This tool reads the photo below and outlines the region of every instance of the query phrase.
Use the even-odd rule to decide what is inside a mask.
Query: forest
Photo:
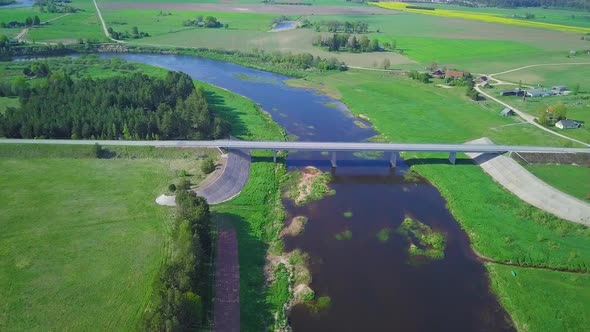
[[[0,133],[10,138],[106,139],[209,139],[225,137],[229,133],[230,124],[220,118],[214,117],[210,111],[203,90],[195,89],[191,78],[186,74],[170,71],[165,78],[154,78],[138,73],[122,76],[99,79],[86,79],[74,80],[62,70],[52,72],[50,68],[42,64],[34,64],[23,70],[23,76],[18,78],[14,82],[0,84],[0,96],[20,96],[20,108],[8,108],[4,115],[0,115]],[[37,77],[36,84],[30,84],[31,77]]]

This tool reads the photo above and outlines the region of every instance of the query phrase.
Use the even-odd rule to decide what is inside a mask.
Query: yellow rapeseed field
[[[464,11],[442,9],[426,10],[408,8],[406,7],[413,4],[398,2],[371,2],[371,4],[384,8],[413,13],[417,13],[429,15],[466,19],[491,23],[496,23],[521,26],[535,28],[541,28],[554,30],[558,31],[580,33],[590,33],[590,28],[578,27],[532,21],[528,21],[504,17],[498,15],[487,13],[480,13]]]

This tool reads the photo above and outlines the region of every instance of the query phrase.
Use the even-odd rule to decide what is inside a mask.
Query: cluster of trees
[[[412,79],[417,80],[423,83],[428,83],[432,82],[430,80],[432,77],[429,73],[425,72],[426,73],[421,73],[415,70],[413,70],[409,72],[408,76]]]
[[[138,27],[134,25],[130,34],[128,31],[121,32],[117,32],[111,27],[108,28],[108,31],[111,37],[118,40],[133,39],[138,39],[151,36],[148,33],[139,31]]]
[[[24,22],[12,21],[7,23],[5,22],[0,22],[0,27],[3,28],[11,28],[30,27],[35,25],[39,25],[41,22],[39,17],[37,16],[33,16],[35,17],[27,17]]]
[[[369,27],[368,23],[360,21],[353,22],[345,21],[329,20],[331,21],[322,21],[315,23],[316,31],[320,31],[323,26],[330,32],[339,33],[337,32],[351,33],[355,33],[359,34],[364,33],[369,33]]]
[[[460,4],[473,6],[475,4],[497,7],[506,7],[510,8],[521,7],[544,7],[567,8],[572,8],[590,10],[590,2],[587,0],[471,0],[469,1],[459,1]]]
[[[538,121],[541,124],[545,126],[550,126],[555,125],[555,123],[559,121],[567,118],[567,106],[561,102],[560,104],[549,106],[551,107],[541,109],[539,114]]]
[[[356,35],[334,33],[332,36],[327,36],[317,35],[312,41],[312,45],[317,46],[326,47],[330,51],[345,51],[357,53],[364,52],[373,52],[382,51],[383,49],[379,44],[378,39],[370,39],[364,35],[357,39]]]
[[[47,63],[45,62],[37,62],[23,69],[23,74],[28,77],[48,77],[51,72]]]
[[[206,324],[208,310],[212,301],[210,277],[212,266],[212,225],[209,207],[205,199],[192,192],[187,191],[188,182],[180,183],[176,199],[177,208],[176,227],[177,233],[174,240],[174,257],[164,266],[156,287],[156,306],[145,317],[143,330],[152,331],[186,331],[197,330]]]
[[[36,3],[40,8],[41,12],[58,13],[75,13],[80,9],[70,6],[71,0],[37,0]]]
[[[74,80],[63,71],[54,71],[47,78],[36,81],[32,88],[22,76],[10,85],[0,85],[0,95],[19,95],[21,99],[21,108],[8,108],[0,121],[0,126],[5,135],[12,138],[35,138],[35,137],[71,139],[207,139],[225,137],[230,131],[229,123],[212,115],[209,110],[204,91],[200,89],[195,90],[192,80],[187,74],[171,72],[164,79],[157,79],[138,73],[98,80],[88,79]]]
[[[224,26],[220,21],[218,21],[216,17],[210,16],[202,17],[204,16],[199,16],[194,20],[190,20],[190,19],[183,22],[184,27],[185,26],[195,26],[209,28],[219,28],[223,26]],[[227,23],[225,26],[227,28],[230,26]]]
[[[286,69],[308,70],[315,68],[322,71],[328,71],[333,70],[346,71],[348,68],[345,63],[334,58],[327,59],[315,56],[308,53],[303,53],[297,54],[276,52],[268,53],[263,50],[253,49],[252,53],[248,53],[236,51],[225,51],[221,50],[217,51],[228,55],[240,57],[246,60],[252,60],[257,63],[264,63],[274,65]]]
[[[0,0],[0,6],[4,6],[9,5],[16,3],[16,1],[14,0]]]

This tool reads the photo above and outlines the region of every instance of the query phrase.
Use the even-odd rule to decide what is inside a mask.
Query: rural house
[[[450,77],[457,79],[459,79],[470,76],[470,73],[467,72],[457,71],[448,70],[445,74],[445,78]]]
[[[525,93],[525,91],[518,88],[514,88],[516,89],[503,91],[500,94],[500,96],[523,96]]]
[[[536,88],[538,89],[527,90],[526,92],[526,96],[529,97],[543,97],[552,96],[553,94],[550,90],[543,88]]]
[[[443,70],[439,69],[438,69],[432,73],[431,76],[434,78],[444,78],[445,76],[445,72]]]
[[[503,116],[513,116],[515,113],[512,109],[508,108],[506,108],[499,113]]]
[[[553,91],[559,93],[561,93],[568,90],[566,86],[561,85],[559,86],[554,86],[550,89]]]
[[[563,119],[565,120],[561,120],[556,123],[555,126],[560,129],[576,129],[581,127],[581,125],[580,123],[570,119]]]

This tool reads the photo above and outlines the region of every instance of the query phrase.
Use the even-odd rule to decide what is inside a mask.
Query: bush
[[[191,185],[189,180],[187,179],[182,179],[179,184],[177,188],[180,190],[189,190]]]
[[[175,192],[176,190],[177,189],[175,184],[170,184],[168,187],[169,191],[171,192]]]
[[[103,150],[101,145],[97,143],[94,146],[94,153],[96,158],[99,159],[101,158],[103,154]]]
[[[201,171],[206,174],[212,173],[215,170],[216,166],[212,158],[206,158],[201,165]]]

